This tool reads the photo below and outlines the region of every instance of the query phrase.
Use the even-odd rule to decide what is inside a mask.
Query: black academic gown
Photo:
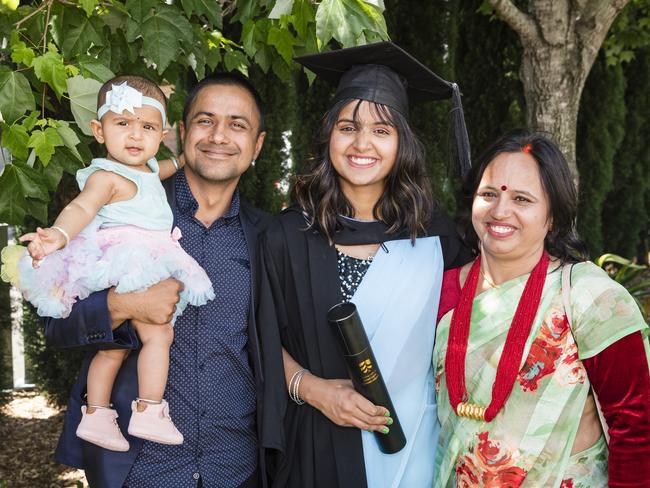
[[[265,378],[265,408],[261,441],[267,449],[268,468],[273,487],[309,488],[359,488],[367,486],[360,431],[355,428],[337,426],[309,404],[297,405],[288,398],[281,356],[281,346],[285,348],[297,362],[317,376],[329,379],[348,378],[345,362],[326,317],[328,309],[343,300],[338,274],[335,247],[319,232],[305,229],[307,225],[303,214],[292,206],[273,220],[261,240],[261,273],[258,312]],[[427,235],[440,235],[446,269],[464,264],[472,258],[461,242],[451,221],[441,211],[436,213]],[[344,239],[335,239],[350,244],[391,240],[375,235],[363,236],[365,229],[348,228]]]

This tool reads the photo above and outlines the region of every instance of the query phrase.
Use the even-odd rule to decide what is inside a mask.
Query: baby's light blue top
[[[88,167],[80,170],[75,174],[80,189],[83,190],[89,176],[99,170],[109,171],[117,174],[133,182],[137,188],[137,193],[133,198],[105,205],[99,210],[96,217],[100,222],[101,228],[123,225],[132,225],[149,230],[171,230],[173,223],[173,216],[172,211],[167,202],[166,195],[159,177],[159,167],[155,158],[148,159],[147,164],[151,172],[138,171],[126,165],[103,158],[94,158]]]

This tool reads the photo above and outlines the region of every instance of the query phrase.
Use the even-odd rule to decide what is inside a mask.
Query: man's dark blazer
[[[135,331],[128,321],[113,331],[107,305],[107,291],[100,291],[75,304],[69,317],[65,319],[45,318],[45,335],[49,345],[59,348],[85,347],[89,350],[83,362],[80,373],[71,393],[65,418],[64,429],[57,447],[55,457],[58,462],[85,470],[86,478],[92,488],[121,488],[142,446],[142,440],[128,435],[127,428],[131,413],[131,401],[137,397],[137,358],[140,344]],[[111,401],[119,414],[118,423],[131,448],[126,452],[117,452],[104,449],[82,440],[76,436],[76,430],[81,418],[80,408],[84,401],[89,363],[96,350],[120,348],[132,350],[119,372],[112,391]],[[260,346],[255,320],[257,269],[257,242],[259,234],[268,222],[269,215],[242,201],[240,208],[240,219],[247,243],[251,268],[251,304],[248,317],[249,357],[255,379],[257,399],[257,428],[260,433],[263,403],[263,385]],[[175,185],[176,177],[170,177],[163,184],[175,217],[176,213]],[[264,453],[260,442],[259,455],[259,473],[265,473]],[[265,477],[260,474],[260,486],[266,486]]]

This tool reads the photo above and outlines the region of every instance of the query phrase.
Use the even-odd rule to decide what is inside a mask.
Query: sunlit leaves
[[[180,118],[190,69],[200,79],[213,70],[235,70],[247,73],[250,65],[254,64],[286,81],[298,67],[293,59],[296,55],[329,49],[328,41],[334,39],[345,46],[386,36],[382,14],[383,0],[240,0],[232,3],[215,0],[128,0],[124,1],[74,0],[47,2],[18,2],[14,0],[0,0],[0,38],[6,39],[2,49],[6,63],[0,65],[0,125],[2,146],[13,158],[0,178],[0,221],[20,223],[27,214],[45,221],[48,192],[55,191],[63,172],[73,173],[100,150],[91,137],[90,122],[96,115],[96,97],[100,86],[118,73],[143,75],[157,83],[175,86],[168,112],[172,123]]]
[[[35,58],[32,63],[37,77],[41,81],[48,84],[55,92],[59,99],[62,95],[66,90],[66,82],[67,76],[62,56],[56,50],[54,46],[50,44],[51,49],[44,54]]]
[[[41,161],[44,166],[47,166],[57,146],[64,146],[63,140],[55,128],[51,127],[48,127],[44,130],[36,130],[31,133],[28,143],[28,148],[34,148],[36,155]]]
[[[382,38],[387,38],[387,28],[380,10],[375,6],[360,0],[323,0],[316,11],[316,32],[320,45],[326,44],[333,38],[345,46],[351,46],[356,45],[358,40],[363,36],[365,31],[377,33]]]
[[[31,48],[27,47],[26,43],[20,40],[19,40],[17,32],[13,32],[11,38],[11,58],[14,63],[21,64],[30,67],[35,56],[35,51]]]

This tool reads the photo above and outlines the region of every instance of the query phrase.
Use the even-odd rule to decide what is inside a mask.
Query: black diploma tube
[[[375,404],[387,408],[390,412],[393,423],[388,434],[374,432],[381,451],[387,454],[392,454],[401,450],[406,445],[406,439],[377,363],[356,307],[352,302],[343,302],[331,308],[327,315],[328,322],[334,327],[346,361],[348,372],[356,390],[366,398]]]

